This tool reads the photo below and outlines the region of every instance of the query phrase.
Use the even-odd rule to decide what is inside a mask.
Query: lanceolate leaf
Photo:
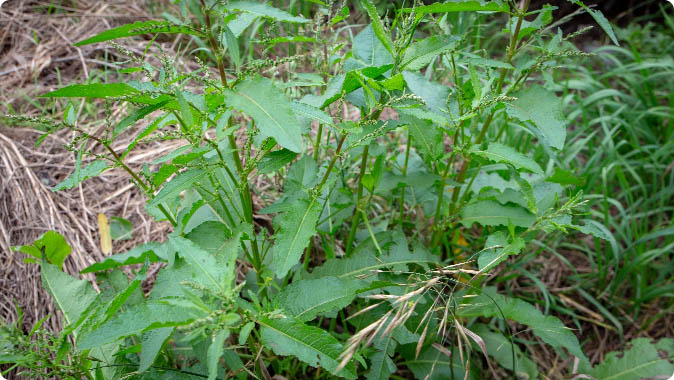
[[[590,8],[582,2],[577,0],[569,0],[572,2],[580,6],[588,12],[605,32],[609,36],[611,40],[615,45],[619,45],[618,41],[612,27],[610,23],[606,18],[601,11]]]
[[[41,266],[41,274],[43,287],[51,294],[54,302],[61,311],[67,324],[76,323],[82,314],[96,298],[96,294],[89,281],[76,279],[61,271],[54,265],[47,263],[43,258]]]
[[[564,145],[566,134],[566,121],[563,116],[561,110],[561,101],[551,92],[538,85],[535,85],[527,89],[519,92],[514,95],[518,99],[511,104],[507,105],[508,113],[512,116],[523,121],[530,121],[534,123],[547,143],[554,148],[561,149]]]
[[[300,198],[295,201],[283,212],[274,218],[274,223],[278,229],[275,235],[275,244],[273,248],[273,269],[275,273],[279,278],[283,278],[294,265],[298,263],[302,253],[309,243],[309,239],[315,235],[316,231],[316,226],[321,209],[321,205],[317,198]]]
[[[648,338],[638,338],[633,340],[629,343],[630,348],[623,353],[616,352],[612,352],[607,355],[603,362],[591,369],[588,374],[597,379],[608,380],[629,380],[647,378],[658,378],[656,377],[668,378],[674,371],[674,364],[670,361],[674,355],[674,349],[668,352],[663,350],[665,359],[658,352],[658,348],[662,349],[664,345],[656,345],[651,343]],[[670,338],[669,340],[674,343]]]
[[[494,358],[499,365],[513,371],[513,350],[515,355],[515,365],[514,370],[517,375],[521,378],[525,376],[532,380],[538,378],[538,373],[536,365],[531,359],[521,352],[520,348],[516,345],[512,345],[510,341],[501,333],[491,331],[487,325],[478,324],[470,329],[482,338],[486,346],[488,354]]]
[[[419,150],[423,155],[433,160],[440,158],[444,154],[443,136],[443,132],[432,122],[428,120],[424,120],[409,116],[403,115],[407,117],[401,117],[401,122],[406,123],[410,132],[413,146]]]
[[[322,367],[334,375],[352,379],[356,378],[354,365],[350,363],[337,374],[336,370],[339,364],[339,357],[342,351],[342,344],[335,338],[327,332],[319,328],[306,325],[293,317],[278,319],[263,317],[257,321],[261,327],[261,335],[263,343],[267,346],[272,348],[277,355],[287,356],[292,355],[304,362],[314,367]]]
[[[149,368],[153,364],[163,345],[166,340],[172,333],[175,327],[166,327],[146,331],[148,332],[143,333],[139,368],[139,372],[143,372]]]
[[[87,273],[101,271],[127,265],[138,264],[144,263],[146,259],[152,262],[167,260],[168,256],[165,252],[165,246],[159,243],[154,242],[140,245],[124,253],[106,257],[103,261],[95,263],[82,270],[81,273]]]
[[[570,329],[566,328],[560,320],[555,317],[544,315],[531,304],[516,298],[507,298],[501,295],[493,288],[484,288],[480,296],[467,298],[468,302],[462,305],[457,311],[457,315],[467,317],[483,316],[501,318],[502,314],[508,319],[518,322],[527,326],[546,343],[554,347],[564,347],[572,354],[583,361],[587,360],[576,337]]]
[[[276,297],[280,307],[288,314],[304,322],[312,320],[320,314],[339,310],[349,305],[355,297],[358,289],[365,286],[363,282],[358,280],[333,277],[323,277],[323,278],[312,280],[299,280],[292,283],[279,293]]]
[[[301,127],[291,107],[290,102],[278,89],[274,87],[270,79],[258,77],[254,79],[248,79],[236,86],[235,92],[227,90],[225,96],[227,103],[237,109],[246,113],[254,119],[262,135],[266,137],[273,137],[278,144],[294,152],[301,152],[302,146]]]
[[[407,13],[414,11],[417,15],[417,19],[426,14],[433,13],[443,13],[469,11],[483,11],[506,12],[510,11],[507,1],[503,0],[490,1],[484,0],[459,0],[457,1],[450,1],[442,3],[438,3],[412,8],[404,8],[400,11]]]
[[[507,163],[519,169],[525,169],[538,174],[543,174],[543,171],[539,165],[532,159],[510,147],[496,142],[492,142],[488,146],[487,150],[481,150],[478,146],[474,146],[470,149],[470,153],[483,157],[496,162]]]
[[[195,319],[205,315],[196,313],[194,308],[178,308],[172,305],[155,301],[149,301],[148,303],[136,306],[129,309],[106,322],[95,330],[90,333],[78,343],[78,348],[81,350],[102,346],[132,335],[136,335],[152,329],[166,327],[183,325],[191,322]]]
[[[204,169],[191,169],[179,174],[163,187],[159,192],[148,204],[149,206],[153,207],[157,206],[161,203],[170,200],[189,187],[206,175],[208,171]]]
[[[291,107],[296,114],[315,120],[322,124],[329,125],[334,125],[333,119],[330,115],[323,111],[317,108],[307,104],[299,102],[293,101],[291,103]]]
[[[393,62],[393,57],[377,37],[372,25],[368,25],[355,36],[353,42],[353,55],[363,61],[366,66],[371,67],[379,67],[394,63]]]
[[[475,222],[485,226],[496,226],[498,225],[507,226],[511,223],[516,226],[528,228],[535,222],[536,216],[524,208],[516,205],[502,205],[496,201],[488,200],[482,200],[468,204],[462,209],[461,214],[462,218],[460,222],[469,228]]]
[[[390,36],[388,32],[385,28],[379,16],[376,8],[373,3],[369,0],[361,0],[361,1],[372,21],[372,26],[375,34],[384,46],[391,56],[395,56],[395,49],[392,41]]]
[[[216,335],[208,349],[207,356],[208,380],[216,380],[218,373],[219,361],[224,352],[225,339],[229,336],[229,332],[226,330],[220,330]]]
[[[433,58],[442,53],[450,51],[455,49],[460,39],[459,37],[448,35],[439,35],[435,36],[432,36],[420,41],[411,44],[408,49],[404,53],[400,69],[418,70],[429,64]]]
[[[233,10],[237,10],[247,12],[256,16],[268,18],[278,21],[294,23],[305,23],[309,21],[308,19],[302,17],[294,16],[287,12],[264,3],[265,2],[251,1],[230,1],[225,7],[226,9]]]
[[[66,189],[70,189],[89,178],[97,176],[101,173],[108,168],[107,163],[103,160],[95,160],[80,170],[76,170],[72,173],[63,181],[55,186],[50,190],[54,191],[58,191]]]
[[[512,242],[509,242],[505,234],[505,233],[499,231],[489,236],[485,244],[485,251],[482,252],[478,258],[478,265],[481,272],[486,272],[505,260],[509,255],[517,255],[525,246],[525,242],[519,237],[514,238]]]
[[[73,97],[94,98],[119,97],[138,93],[138,90],[124,83],[114,83],[104,84],[96,83],[94,84],[81,84],[71,85],[39,96],[42,97],[62,97],[71,98]]]
[[[159,33],[176,34],[178,33],[202,36],[202,33],[198,30],[189,26],[172,24],[169,22],[151,20],[153,21],[137,22],[128,24],[115,28],[107,30],[95,36],[82,41],[75,44],[75,46],[80,46],[117,39],[127,37],[145,34],[155,34]]]

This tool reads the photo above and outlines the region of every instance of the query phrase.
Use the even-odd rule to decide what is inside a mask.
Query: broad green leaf
[[[137,335],[150,330],[158,328],[177,326],[188,324],[198,318],[205,316],[203,313],[196,313],[195,308],[178,308],[173,305],[156,301],[148,301],[147,303],[135,306],[125,311],[106,322],[88,335],[78,343],[78,349],[83,350],[102,346],[132,335]]]
[[[325,112],[317,108],[307,104],[295,101],[291,101],[291,106],[292,110],[297,114],[317,121],[322,124],[334,126],[334,122],[331,116]]]
[[[50,293],[55,304],[63,314],[65,322],[69,325],[78,321],[81,316],[90,305],[96,298],[96,294],[89,281],[76,279],[58,269],[57,266],[47,263],[43,258],[41,268],[42,286]],[[77,335],[75,331],[74,335]]]
[[[113,138],[117,136],[128,127],[141,120],[151,113],[160,109],[168,103],[168,100],[161,102],[144,107],[135,111],[130,115],[121,121],[114,127],[112,136]]]
[[[615,45],[619,46],[619,43],[614,32],[612,27],[610,23],[606,18],[601,11],[590,8],[581,1],[577,0],[568,0],[581,7],[589,13],[604,31],[610,38]]]
[[[222,356],[224,352],[225,339],[229,336],[229,332],[226,330],[220,330],[216,335],[212,341],[208,349],[207,358],[208,376],[208,380],[216,380],[218,373],[219,361]]]
[[[509,256],[519,254],[525,246],[525,241],[518,237],[509,242],[508,238],[505,233],[499,231],[489,236],[488,237],[485,244],[485,250],[481,252],[478,258],[478,265],[481,272],[486,272],[488,271],[502,262]]]
[[[361,0],[361,4],[365,7],[365,9],[369,16],[372,22],[372,27],[375,34],[379,40],[390,54],[392,56],[396,55],[394,46],[390,36],[388,32],[385,28],[380,18],[376,8],[373,3],[369,0]]]
[[[339,357],[343,348],[339,341],[327,332],[319,328],[306,325],[294,318],[283,318],[275,319],[263,317],[257,321],[261,327],[261,337],[264,344],[272,349],[277,355],[286,356],[295,356],[300,360],[314,367],[322,367],[334,375],[352,379],[356,378],[354,364],[350,363],[339,372],[335,372],[340,363]]]
[[[223,45],[227,46],[227,50],[229,53],[231,59],[238,71],[241,63],[239,44],[236,37],[228,26],[224,24],[222,31],[223,38],[220,39],[224,41]]]
[[[110,222],[110,235],[113,240],[128,240],[132,238],[133,232],[133,224],[128,220],[123,218],[117,217],[111,217]]]
[[[180,113],[182,117],[182,121],[187,129],[191,129],[195,124],[194,117],[192,110],[189,103],[186,98],[184,92],[180,90],[176,90],[175,93],[177,102],[178,102]]]
[[[74,97],[91,98],[119,97],[137,94],[139,91],[125,83],[111,83],[107,84],[95,83],[93,84],[79,84],[67,86],[46,94],[40,95],[40,97],[63,97],[70,98]]]
[[[231,238],[232,233],[226,225],[217,221],[210,220],[198,224],[198,225],[190,230],[185,237],[198,245],[199,247],[213,255],[221,254],[224,244]]]
[[[429,5],[420,6],[413,8],[405,8],[401,9],[402,12],[407,13],[415,12],[418,19],[427,14],[434,13],[463,12],[461,11],[480,11],[509,12],[510,10],[506,1],[494,0],[496,1],[474,0],[459,0],[455,1],[450,1],[442,3],[436,3]]]
[[[674,349],[668,352],[663,349],[662,345],[652,344],[648,338],[637,338],[630,341],[628,345],[631,346],[624,353],[616,352],[612,352],[607,354],[604,361],[592,368],[587,374],[597,379],[608,380],[635,380],[647,378],[667,378],[674,373],[674,364],[670,361],[674,355]],[[658,348],[665,352],[665,359],[658,352]],[[662,339],[659,343],[666,340]]]
[[[244,11],[259,17],[269,18],[277,21],[293,23],[306,23],[310,21],[304,17],[294,16],[287,12],[277,8],[275,8],[263,2],[251,1],[232,1],[225,4],[225,9],[232,10]]]
[[[432,265],[438,262],[439,258],[423,250],[409,251],[406,246],[399,249],[393,248],[387,253],[378,257],[374,256],[375,249],[368,246],[362,248],[359,246],[352,256],[344,258],[336,258],[328,260],[322,265],[313,269],[313,271],[306,278],[319,278],[329,276],[334,276],[340,278],[354,278],[359,275],[372,275],[374,271],[386,268],[406,268],[416,265]],[[383,246],[384,242],[380,240],[379,244]]]
[[[532,158],[528,157],[511,147],[495,142],[490,142],[486,150],[481,150],[479,146],[475,145],[468,151],[471,153],[483,157],[496,162],[505,163],[509,164],[518,169],[525,169],[538,174],[543,174],[543,170],[541,168]]]
[[[538,85],[535,85],[527,89],[520,91],[513,96],[519,98],[507,106],[507,110],[510,115],[522,121],[529,121],[533,122],[549,145],[560,150],[563,146],[566,138],[566,120],[562,114],[561,101],[557,98],[555,94]]]
[[[390,334],[382,338],[381,335],[375,338],[374,345],[377,350],[370,358],[370,365],[366,380],[388,380],[393,373],[398,369],[391,358],[395,353],[396,343]]]
[[[412,351],[412,357],[408,357],[404,363],[412,372],[417,380],[437,380],[460,379],[464,379],[466,376],[464,363],[461,364],[460,355],[454,355],[451,359],[439,351],[432,347],[428,347],[423,349],[418,357],[414,357],[414,352]]]
[[[140,357],[139,372],[143,372],[150,368],[155,361],[165,342],[173,332],[174,327],[165,327],[147,331],[142,335],[141,352]]]
[[[32,245],[26,245],[19,247],[14,247],[14,250],[34,257],[36,260],[28,258],[24,259],[25,262],[35,263],[42,260],[42,250],[44,247],[44,251],[47,261],[61,269],[66,258],[71,252],[71,248],[62,235],[54,231],[48,231],[34,241]]]
[[[294,265],[298,263],[311,238],[316,234],[316,226],[321,210],[321,205],[317,198],[309,197],[309,199],[305,198],[300,198],[296,200],[283,212],[278,215],[274,218],[274,224],[277,228],[275,235],[275,243],[273,247],[273,268],[274,272],[279,278],[283,278]]]
[[[411,137],[412,144],[422,155],[434,160],[441,158],[444,153],[443,134],[442,130],[436,127],[436,126],[431,120],[424,120],[402,114],[400,121],[403,123],[407,124]]]
[[[527,228],[533,225],[537,217],[525,208],[515,205],[502,205],[496,201],[488,200],[481,200],[468,204],[461,211],[461,215],[462,219],[460,221],[464,226],[469,227],[475,222],[485,226],[499,226],[497,225],[507,226],[511,223],[516,226]]]
[[[96,272],[128,265],[137,264],[141,264],[148,260],[151,262],[158,262],[167,259],[167,254],[163,245],[155,242],[142,244],[124,253],[106,257],[103,261],[93,264],[81,271],[81,273],[85,273]]]
[[[271,80],[263,77],[258,77],[254,79],[248,79],[236,86],[235,91],[226,90],[225,97],[227,103],[237,109],[246,113],[254,119],[263,137],[273,137],[278,144],[294,152],[302,152],[302,132],[301,127],[291,107],[291,103],[278,89],[274,87]]]
[[[401,65],[400,70],[408,69],[413,71],[420,70],[431,62],[433,58],[443,53],[454,50],[461,39],[458,37],[450,35],[435,35],[414,43],[410,45],[404,53]]]
[[[80,170],[76,170],[72,173],[63,181],[55,186],[50,190],[54,191],[58,191],[66,189],[70,189],[76,186],[81,182],[85,181],[86,179],[100,175],[102,172],[108,168],[107,163],[103,160],[95,160]]]
[[[478,324],[470,329],[482,338],[486,347],[487,353],[494,358],[499,365],[512,371],[514,370],[519,378],[538,379],[538,373],[536,364],[527,356],[523,353],[517,345],[513,345],[502,333],[494,332],[487,326],[482,324]],[[513,350],[515,357],[515,368],[513,368]]]
[[[181,173],[180,173],[163,187],[159,192],[147,205],[151,207],[157,206],[163,202],[169,201],[191,186],[198,181],[208,173],[208,171],[204,169],[190,169]]]
[[[502,313],[505,318],[518,322],[527,326],[546,343],[554,347],[564,347],[572,354],[583,361],[587,360],[576,337],[570,329],[566,328],[558,318],[544,315],[531,304],[516,298],[507,299],[502,295],[498,294],[495,288],[488,287],[483,289],[481,295],[474,297],[466,298],[467,302],[461,305],[456,314],[463,317],[474,317],[478,316],[502,318]]]
[[[75,46],[81,46],[101,42],[138,35],[163,33],[170,34],[187,34],[189,35],[204,36],[200,31],[192,27],[184,25],[177,25],[164,21],[151,20],[151,21],[136,22],[131,24],[122,25],[122,26],[107,30],[92,37],[75,44]]]
[[[584,179],[575,175],[572,171],[563,169],[555,168],[554,174],[546,178],[547,182],[557,183],[563,185],[569,185],[582,186],[584,182]]]
[[[222,294],[226,295],[230,294],[233,283],[235,268],[235,261],[238,256],[239,239],[240,235],[228,240],[223,238],[220,247],[216,247],[217,253],[209,253],[193,241],[177,236],[170,236],[169,241],[171,245],[178,253],[182,257],[192,266],[195,276],[194,281],[212,289],[216,289]]]
[[[271,152],[267,154],[258,162],[257,168],[259,174],[266,174],[270,173],[275,172],[284,167],[291,162],[297,157],[297,153],[291,151],[287,149],[283,149],[277,151]]]
[[[439,115],[445,117],[447,108],[447,99],[449,96],[449,87],[427,80],[425,77],[418,73],[406,71],[402,73],[403,75],[408,87],[412,93],[420,97],[425,102],[428,109]]]
[[[379,67],[391,64],[394,62],[393,58],[391,54],[377,37],[373,28],[372,24],[367,26],[356,35],[353,40],[353,52],[356,57],[364,62],[367,67]]]
[[[325,277],[313,280],[309,279],[295,281],[289,285],[278,294],[275,299],[279,305],[288,315],[296,317],[299,320],[305,322],[310,321],[320,314],[326,313],[339,310],[349,305],[354,299],[359,288],[365,287],[362,281],[351,279],[332,277]]]

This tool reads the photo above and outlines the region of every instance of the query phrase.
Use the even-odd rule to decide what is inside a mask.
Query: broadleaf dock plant
[[[62,120],[30,119],[50,132],[66,128],[78,133],[68,148],[77,153],[77,169],[56,190],[68,188],[113,168],[121,168],[147,199],[146,209],[156,220],[172,223],[173,231],[165,242],[154,241],[111,256],[82,271],[96,274],[100,290],[59,270],[62,259],[44,254],[46,241],[20,249],[42,265],[43,282],[64,315],[64,329],[53,344],[83,365],[69,376],[94,379],[231,378],[369,378],[454,379],[496,377],[505,372],[526,379],[540,376],[528,345],[513,337],[522,326],[546,345],[595,374],[606,369],[592,369],[574,330],[530,303],[488,285],[488,274],[528,248],[526,244],[556,230],[576,230],[604,238],[595,221],[582,221],[583,195],[566,191],[569,176],[557,156],[564,148],[568,123],[554,84],[564,62],[584,57],[557,27],[551,5],[529,12],[529,1],[455,1],[384,9],[369,0],[292,2],[285,10],[257,1],[181,0],[180,15],[113,28],[76,44],[112,44],[119,54],[129,55],[126,79],[116,83],[73,84],[42,95],[49,98],[80,98],[113,107],[129,104],[131,112],[118,123],[106,118],[102,132],[84,128],[71,107]],[[160,66],[113,42],[136,36],[152,36],[151,45],[166,34],[199,47],[194,53],[202,69],[182,72],[173,57],[159,55]],[[148,139],[183,141],[182,147],[140,167],[127,163],[127,155]],[[489,40],[480,35],[481,21],[502,22],[503,34]],[[140,290],[149,265],[162,264],[148,295]],[[278,191],[262,193],[257,178],[280,184]],[[490,57],[480,43],[500,43],[500,53]],[[367,15],[367,26],[352,25],[354,11]],[[133,143],[121,150],[115,140],[134,133]],[[134,264],[135,277],[129,280],[119,268]],[[260,223],[260,215],[272,215],[270,224]],[[104,150],[90,150],[92,142]]]

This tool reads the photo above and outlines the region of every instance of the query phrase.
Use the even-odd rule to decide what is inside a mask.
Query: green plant
[[[147,211],[157,219],[169,221],[174,228],[166,243],[150,242],[87,267],[82,273],[96,273],[101,291],[60,271],[45,242],[19,249],[41,260],[43,283],[65,317],[65,334],[74,337],[77,353],[88,357],[94,378],[158,378],[171,371],[185,378],[270,378],[270,372],[293,378],[332,377],[383,379],[388,377],[455,378],[490,376],[505,370],[523,378],[539,376],[525,341],[515,336],[506,320],[522,325],[563,356],[575,356],[586,369],[591,367],[576,336],[559,319],[512,295],[505,296],[488,284],[486,275],[503,262],[525,250],[529,242],[553,231],[577,230],[603,238],[607,235],[592,221],[572,220],[585,209],[582,193],[566,193],[564,186],[575,177],[560,168],[558,157],[566,142],[566,121],[549,72],[560,62],[586,55],[575,49],[561,32],[555,32],[551,6],[532,12],[505,1],[461,1],[392,9],[383,20],[370,0],[359,3],[372,22],[348,41],[350,7],[315,2],[312,19],[256,2],[180,1],[181,15],[118,27],[78,43],[82,45],[135,36],[172,34],[194,46],[201,70],[180,73],[172,56],[160,55],[157,66],[118,45],[112,45],[128,58],[133,81],[68,85],[44,97],[103,99],[108,110],[125,102],[135,109],[117,124],[107,118],[104,129],[96,133],[80,127],[73,105],[66,106],[63,120],[25,119],[48,127],[48,133],[66,127],[79,135],[68,147],[77,153],[77,169],[55,189],[69,188],[110,168],[122,168],[148,197]],[[147,139],[182,140],[186,145],[137,169],[124,162],[130,151]],[[500,61],[479,47],[483,41],[478,20],[507,14],[504,32],[507,43]],[[139,288],[151,263],[163,263],[148,297]],[[261,192],[253,179],[258,176],[282,184],[282,191]],[[122,151],[114,149],[114,139],[132,132],[137,137]],[[142,264],[130,281],[118,267]],[[256,223],[256,215],[275,214],[271,227]],[[614,35],[604,17],[592,10],[601,26]],[[149,124],[140,130],[131,127],[147,117]],[[219,75],[215,80],[206,62],[213,62]],[[354,121],[343,109],[360,112]]]

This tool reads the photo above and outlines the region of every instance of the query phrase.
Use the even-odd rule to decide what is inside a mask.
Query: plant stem
[[[408,129],[407,143],[404,164],[402,172],[402,176],[405,177],[407,176],[409,158],[410,154],[410,150],[412,142],[412,137]],[[399,223],[402,227],[403,223],[404,216],[405,194],[405,186],[403,186],[401,190],[400,205],[400,219]]]
[[[357,191],[357,195],[356,208],[355,208],[349,235],[347,240],[346,249],[346,256],[348,257],[352,251],[352,247],[359,220],[360,215],[359,210],[361,199],[362,199],[363,189],[362,179],[364,175],[368,157],[369,149],[369,145],[366,145],[363,150],[360,171],[358,180]]]

